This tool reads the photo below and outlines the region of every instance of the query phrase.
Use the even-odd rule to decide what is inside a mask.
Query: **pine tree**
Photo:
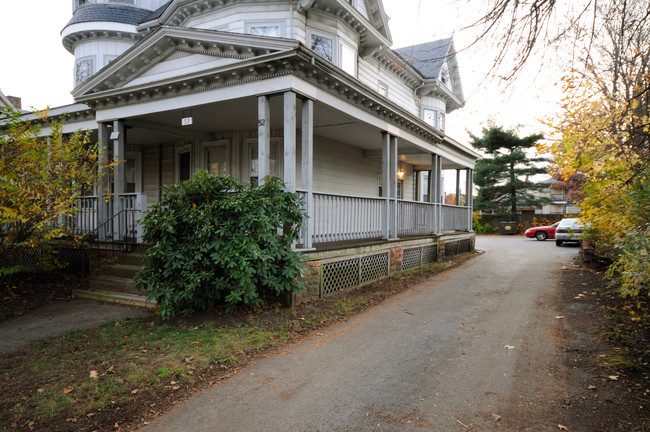
[[[475,209],[485,211],[491,211],[500,216],[511,219],[516,218],[518,207],[535,207],[551,201],[549,199],[536,197],[532,192],[546,187],[546,185],[532,182],[529,177],[539,174],[547,174],[547,169],[534,164],[544,162],[544,158],[532,158],[527,156],[526,151],[536,146],[537,142],[544,137],[540,133],[521,138],[513,131],[494,126],[488,128],[483,128],[483,137],[478,137],[471,135],[473,147],[484,152],[488,156],[478,161],[475,168],[474,182],[479,188],[479,192],[474,204]]]

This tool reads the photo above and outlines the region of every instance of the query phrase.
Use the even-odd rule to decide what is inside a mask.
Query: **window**
[[[397,199],[404,199],[404,180],[398,179],[397,182]]]
[[[311,37],[311,49],[315,51],[316,53],[330,61],[333,61],[334,56],[333,49],[333,39],[328,37],[312,34]]]
[[[185,181],[190,179],[191,175],[191,160],[190,156],[191,152],[189,151],[186,151],[179,153],[178,166],[179,177],[179,181]]]
[[[79,85],[86,81],[94,72],[94,58],[90,57],[80,59],[76,64],[75,69],[75,86]]]
[[[444,132],[445,128],[445,113],[435,110],[425,108],[423,111],[423,115],[425,122],[438,129]]]
[[[224,141],[219,141],[204,143],[201,144],[202,157],[203,159],[201,163],[202,169],[204,169],[214,176],[223,177],[230,175],[230,165],[229,140],[222,140]]]
[[[340,55],[341,57],[340,62],[340,66],[344,71],[353,76],[356,76],[356,53],[354,49],[345,43],[341,42],[340,47]]]
[[[192,162],[192,145],[188,144],[175,148],[175,181],[180,182],[191,179],[193,167]]]
[[[282,37],[281,28],[280,23],[260,23],[256,24],[247,24],[246,27],[247,33],[254,35],[264,36],[271,37]]]
[[[257,186],[259,183],[259,173],[258,150],[257,140],[250,140],[248,145],[249,151],[249,181],[253,186]],[[281,168],[279,161],[279,156],[278,152],[279,146],[278,142],[271,142],[270,148],[269,175],[279,176]]]
[[[383,82],[379,81],[378,85],[378,89],[379,93],[386,97],[390,96],[389,95],[389,88],[387,84]]]

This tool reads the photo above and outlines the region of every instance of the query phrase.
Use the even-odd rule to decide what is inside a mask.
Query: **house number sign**
[[[188,126],[193,124],[193,118],[191,117],[183,117],[182,120],[182,126]]]

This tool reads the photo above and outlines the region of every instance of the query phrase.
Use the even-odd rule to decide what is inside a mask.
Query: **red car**
[[[529,238],[535,238],[539,241],[543,241],[547,239],[555,239],[555,234],[556,228],[560,222],[556,222],[550,226],[535,227],[527,229],[524,235]]]

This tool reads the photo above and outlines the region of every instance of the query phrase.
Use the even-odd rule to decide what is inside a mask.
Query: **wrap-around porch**
[[[97,194],[79,199],[76,214],[65,222],[77,233],[90,234],[100,240],[132,238],[142,241],[142,229],[138,223],[148,207],[157,202],[163,185],[187,180],[199,170],[207,170],[217,176],[230,175],[243,182],[260,183],[266,175],[276,175],[284,180],[287,191],[298,193],[303,199],[307,216],[298,249],[310,249],[335,242],[358,242],[435,234],[452,231],[471,231],[472,213],[472,165],[471,158],[457,151],[458,144],[444,136],[427,133],[426,128],[395,128],[369,117],[365,109],[314,93],[308,88],[287,88],[271,93],[242,95],[243,89],[237,96],[208,103],[180,104],[162,100],[141,110],[130,108],[101,110],[95,107],[98,123],[97,136],[101,149],[100,171],[111,160],[119,161],[111,175],[105,175],[96,189]],[[444,193],[443,170],[456,179],[453,192]]]

